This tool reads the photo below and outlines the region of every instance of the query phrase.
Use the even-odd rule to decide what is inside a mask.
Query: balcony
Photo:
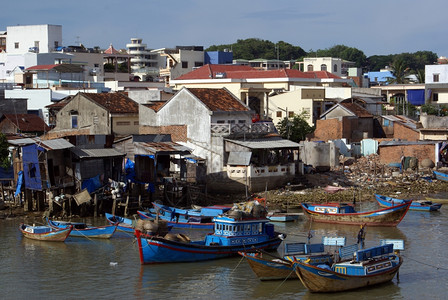
[[[222,136],[229,135],[235,133],[276,133],[277,131],[273,123],[271,122],[255,122],[257,123],[244,124],[214,123],[211,124],[211,134],[214,136]]]

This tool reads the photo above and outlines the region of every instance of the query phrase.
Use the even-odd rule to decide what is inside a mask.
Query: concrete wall
[[[75,97],[57,113],[56,125],[53,131],[56,131],[72,129],[71,118],[71,111],[78,111],[78,129],[82,129],[89,128],[90,134],[111,134],[111,129],[108,111],[102,108],[95,103],[79,95]]]
[[[303,146],[300,151],[300,159],[305,163],[303,164],[311,165],[314,167],[334,167],[339,165],[339,151],[334,143],[325,143],[307,142],[303,142]]]
[[[128,97],[137,102],[141,104],[148,103],[152,101],[157,101],[161,100],[161,91],[159,90],[139,90],[131,91],[133,90],[129,91],[128,92]]]
[[[114,134],[119,135],[123,135],[138,134],[139,130],[139,116],[137,115],[122,115],[120,116],[113,116],[112,119],[112,130]]]
[[[62,46],[62,25],[50,25],[46,24],[44,25],[29,25],[7,26],[7,53],[16,54],[23,54],[28,52],[29,48],[35,46],[35,41],[39,41],[39,53],[47,53],[52,51],[55,47],[55,42],[57,41],[59,46]],[[19,42],[19,47],[15,49],[15,43]]]
[[[420,117],[420,121],[423,127],[423,128],[427,129],[428,128],[447,128],[448,126],[448,117],[440,117],[432,115],[421,115]]]

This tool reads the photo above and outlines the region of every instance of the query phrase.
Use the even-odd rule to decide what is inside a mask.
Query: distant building
[[[204,64],[232,64],[233,60],[233,53],[234,52],[226,50],[222,51],[206,51],[204,54]]]
[[[127,44],[126,45],[129,54],[133,56],[130,60],[130,71],[133,75],[138,77],[140,81],[147,81],[151,79],[159,76],[159,61],[157,53],[153,53],[150,49],[147,48],[147,44],[142,43],[142,38],[131,38],[131,43]]]
[[[9,26],[7,27],[6,50],[7,54],[24,54],[28,52],[39,53],[49,53],[56,49],[62,45],[62,25],[52,25],[46,24],[44,25],[27,25]]]
[[[302,62],[299,63],[300,69],[303,71],[326,71],[336,75],[342,77],[348,76],[348,69],[356,64],[353,62],[347,61],[340,58],[326,57],[305,57]]]

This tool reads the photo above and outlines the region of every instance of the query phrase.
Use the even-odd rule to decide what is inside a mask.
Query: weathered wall
[[[58,112],[57,115],[56,125],[54,129],[56,131],[72,129],[71,111],[78,111],[78,129],[82,129],[89,128],[90,134],[111,134],[111,130],[109,122],[109,113],[103,108],[89,100],[79,95],[77,95]]]
[[[300,151],[300,158],[305,164],[310,165],[314,167],[334,167],[339,165],[339,151],[334,143],[325,143],[307,142],[303,142],[303,146]]]
[[[420,164],[424,158],[431,159],[434,163],[435,157],[436,145],[432,144],[419,144],[414,145],[403,145],[383,146],[379,146],[378,151],[379,158],[382,164],[396,163],[401,161],[402,156],[410,157],[414,157],[418,158]]]
[[[416,131],[397,122],[395,122],[393,132],[394,132],[393,137],[394,139],[398,139],[408,141],[418,141],[420,138],[420,133]]]
[[[423,128],[447,128],[448,126],[448,117],[440,117],[432,115],[421,115],[420,117],[420,121],[423,126]]]

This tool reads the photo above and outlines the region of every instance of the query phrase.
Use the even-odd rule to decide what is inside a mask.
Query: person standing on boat
[[[358,233],[358,237],[357,235],[358,241],[357,239],[357,244],[361,244],[361,249],[365,248],[364,247],[365,232],[364,227],[365,229],[365,224],[360,226],[360,231]]]

